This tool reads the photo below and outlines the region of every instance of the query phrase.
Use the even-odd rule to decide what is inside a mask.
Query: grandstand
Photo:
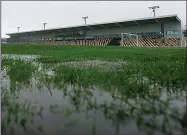
[[[169,15],[167,16],[153,17],[122,21],[105,23],[96,24],[79,26],[68,27],[42,30],[23,32],[6,34],[10,36],[9,40],[8,38],[8,43],[22,44],[49,44],[70,45],[81,45],[98,46],[96,45],[105,46],[115,45],[117,46],[121,45],[122,46],[153,46],[151,47],[160,46],[182,46],[183,42],[183,34],[181,25],[181,21],[177,15]]]

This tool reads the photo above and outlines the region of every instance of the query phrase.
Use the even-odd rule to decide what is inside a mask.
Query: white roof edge
[[[165,18],[172,17],[176,17],[176,18],[180,23],[181,21],[177,15],[178,14],[171,14],[173,15],[168,15],[153,17],[140,18],[134,19],[123,20],[119,21],[107,22],[98,23],[86,25],[87,26],[102,25],[114,23],[130,22],[133,21],[140,21],[152,19]],[[7,33],[6,35],[18,34],[25,33],[38,32],[47,31],[61,29],[75,28],[78,27],[85,27],[85,25],[76,25],[78,26],[73,26],[61,27],[48,29],[42,30],[38,30],[28,31],[16,33]]]

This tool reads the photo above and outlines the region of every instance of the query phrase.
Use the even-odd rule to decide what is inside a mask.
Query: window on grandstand
[[[94,35],[95,38],[102,38],[106,36],[103,35]]]
[[[171,31],[167,31],[167,35],[171,35]]]
[[[181,33],[178,31],[167,31],[167,35],[179,35]]]
[[[159,36],[157,35],[161,35],[161,33],[159,32],[154,32],[154,35]]]
[[[121,34],[117,34],[117,37],[121,37]]]
[[[174,31],[175,35],[179,35],[180,34],[179,31],[175,31],[175,33]]]
[[[109,37],[116,38],[118,34],[109,34],[108,38]]]
[[[149,33],[143,33],[143,35],[148,36],[151,34]]]
[[[183,33],[184,37],[185,36],[187,35],[187,30],[184,30]]]
[[[111,36],[111,34],[108,34],[103,36],[106,38],[107,38]]]
[[[70,40],[74,39],[74,37],[66,37],[66,40]]]
[[[86,37],[86,39],[92,39],[94,37]]]

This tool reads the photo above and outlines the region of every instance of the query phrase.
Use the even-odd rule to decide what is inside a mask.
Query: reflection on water
[[[2,74],[1,86],[2,90],[1,94],[2,98],[2,130],[5,135],[11,135],[14,133],[17,135],[29,135],[33,134],[50,135],[54,135],[71,134],[75,135],[80,134],[96,135],[105,134],[113,135],[126,134],[138,134],[143,135],[148,134],[150,135],[157,134],[161,135],[166,134],[184,135],[184,129],[182,126],[181,121],[185,112],[185,94],[184,90],[179,93],[167,93],[164,89],[162,93],[157,93],[153,96],[146,97],[128,98],[128,95],[123,95],[116,90],[108,91],[96,86],[82,87],[77,85],[56,83],[52,81],[53,73],[55,71],[47,70],[41,70],[41,66],[38,72],[27,81],[27,83],[12,81],[4,70]]]

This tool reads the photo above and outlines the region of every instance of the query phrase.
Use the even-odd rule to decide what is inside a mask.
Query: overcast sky
[[[26,31],[43,29],[43,22],[47,22],[46,28],[53,28],[70,26],[77,25],[83,25],[84,23],[82,16],[88,16],[87,24],[100,23],[105,22],[116,21],[148,17],[154,16],[148,8],[149,6],[158,5],[161,7],[156,10],[156,16],[168,15],[173,14],[177,14],[182,21],[183,25],[187,24],[186,23],[186,1],[133,1],[99,1],[101,2],[93,1],[67,1],[69,2],[61,1],[42,1],[38,2],[32,1],[17,1],[13,2],[9,1],[2,1],[2,11],[1,15],[2,19],[1,25],[2,31],[1,30],[2,37],[7,37],[5,33],[10,33],[17,32],[17,28],[19,25],[20,31]]]

